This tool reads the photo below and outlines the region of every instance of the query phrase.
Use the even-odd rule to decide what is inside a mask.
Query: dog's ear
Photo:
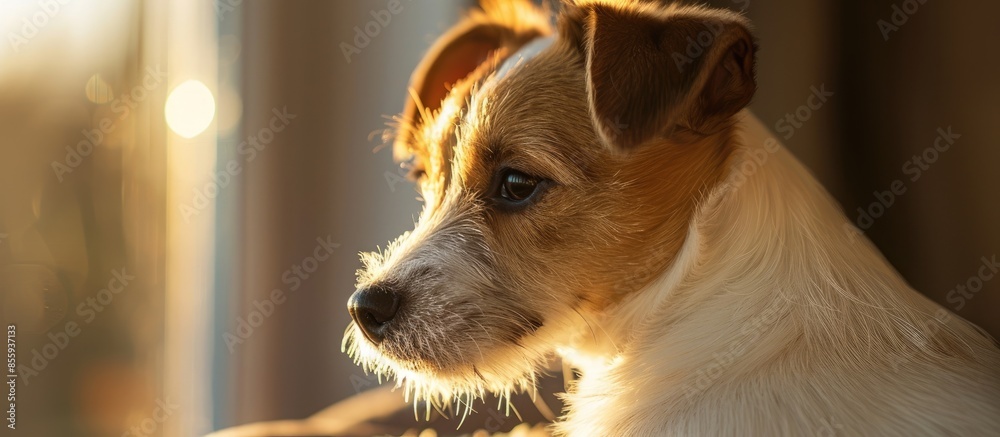
[[[398,132],[394,148],[397,159],[406,159],[409,154],[407,147],[413,133],[409,130],[421,121],[421,117],[439,108],[443,99],[447,96],[453,86],[468,76],[485,62],[513,52],[533,39],[550,32],[549,24],[544,15],[548,12],[539,10],[526,1],[491,1],[483,1],[482,11],[475,11],[437,40],[429,50],[411,76],[410,93],[407,97],[402,116],[405,121]]]
[[[744,19],[737,14],[700,8],[672,8],[666,9],[626,7],[597,4],[592,6],[584,24],[584,48],[586,52],[588,97],[592,116],[597,131],[607,144],[621,150],[627,150],[657,137],[667,137],[677,128],[708,134],[717,131],[730,122],[730,118],[749,103],[756,89],[754,57],[755,43]]]
[[[418,103],[428,110],[436,110],[453,85],[467,76],[489,58],[494,52],[503,47],[504,40],[508,38],[504,28],[495,24],[484,24],[468,23],[450,31],[434,44],[418,66],[411,77],[411,87],[420,101],[416,102],[412,97],[408,100],[406,109],[411,109]]]

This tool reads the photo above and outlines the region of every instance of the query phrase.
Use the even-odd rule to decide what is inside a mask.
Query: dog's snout
[[[380,343],[384,337],[390,321],[395,317],[400,305],[400,297],[398,293],[391,289],[384,287],[371,287],[357,290],[349,300],[348,307],[352,317],[368,340],[376,344]]]

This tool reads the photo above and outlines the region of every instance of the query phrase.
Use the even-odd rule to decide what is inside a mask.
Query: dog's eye
[[[536,178],[515,170],[508,170],[503,173],[499,188],[499,197],[509,202],[516,203],[524,202],[533,196],[536,192],[540,181]]]

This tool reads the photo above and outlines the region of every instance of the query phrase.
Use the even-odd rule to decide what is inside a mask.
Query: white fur
[[[580,322],[576,340],[560,348],[562,355],[583,373],[574,391],[567,395],[569,410],[557,429],[568,436],[738,435],[742,436],[871,435],[1000,435],[1000,355],[993,341],[975,327],[911,289],[864,235],[856,232],[828,194],[747,110],[740,115],[742,154],[734,161],[729,178],[710,195],[691,225],[689,237],[674,265],[657,282],[633,295],[601,319]]]

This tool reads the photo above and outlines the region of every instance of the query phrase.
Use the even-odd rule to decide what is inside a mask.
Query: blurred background
[[[382,143],[387,119],[401,110],[409,74],[430,44],[475,2],[402,0],[388,21],[376,20],[390,0],[341,1],[145,0],[3,0],[0,4],[0,314],[4,325],[17,325],[17,429],[4,434],[34,436],[200,435],[220,428],[255,421],[306,417],[340,400],[379,385],[339,351],[360,251],[373,250],[411,227],[420,203]],[[978,277],[980,266],[1000,252],[1000,127],[1000,60],[989,54],[1000,37],[1000,3],[899,0],[773,1],[719,0],[708,3],[746,12],[760,37],[759,89],[752,108],[831,191],[853,219],[918,290],[998,337],[1000,333],[1000,281]],[[950,148],[933,148],[941,132],[952,132]],[[885,194],[898,179],[906,191],[890,199]]]

